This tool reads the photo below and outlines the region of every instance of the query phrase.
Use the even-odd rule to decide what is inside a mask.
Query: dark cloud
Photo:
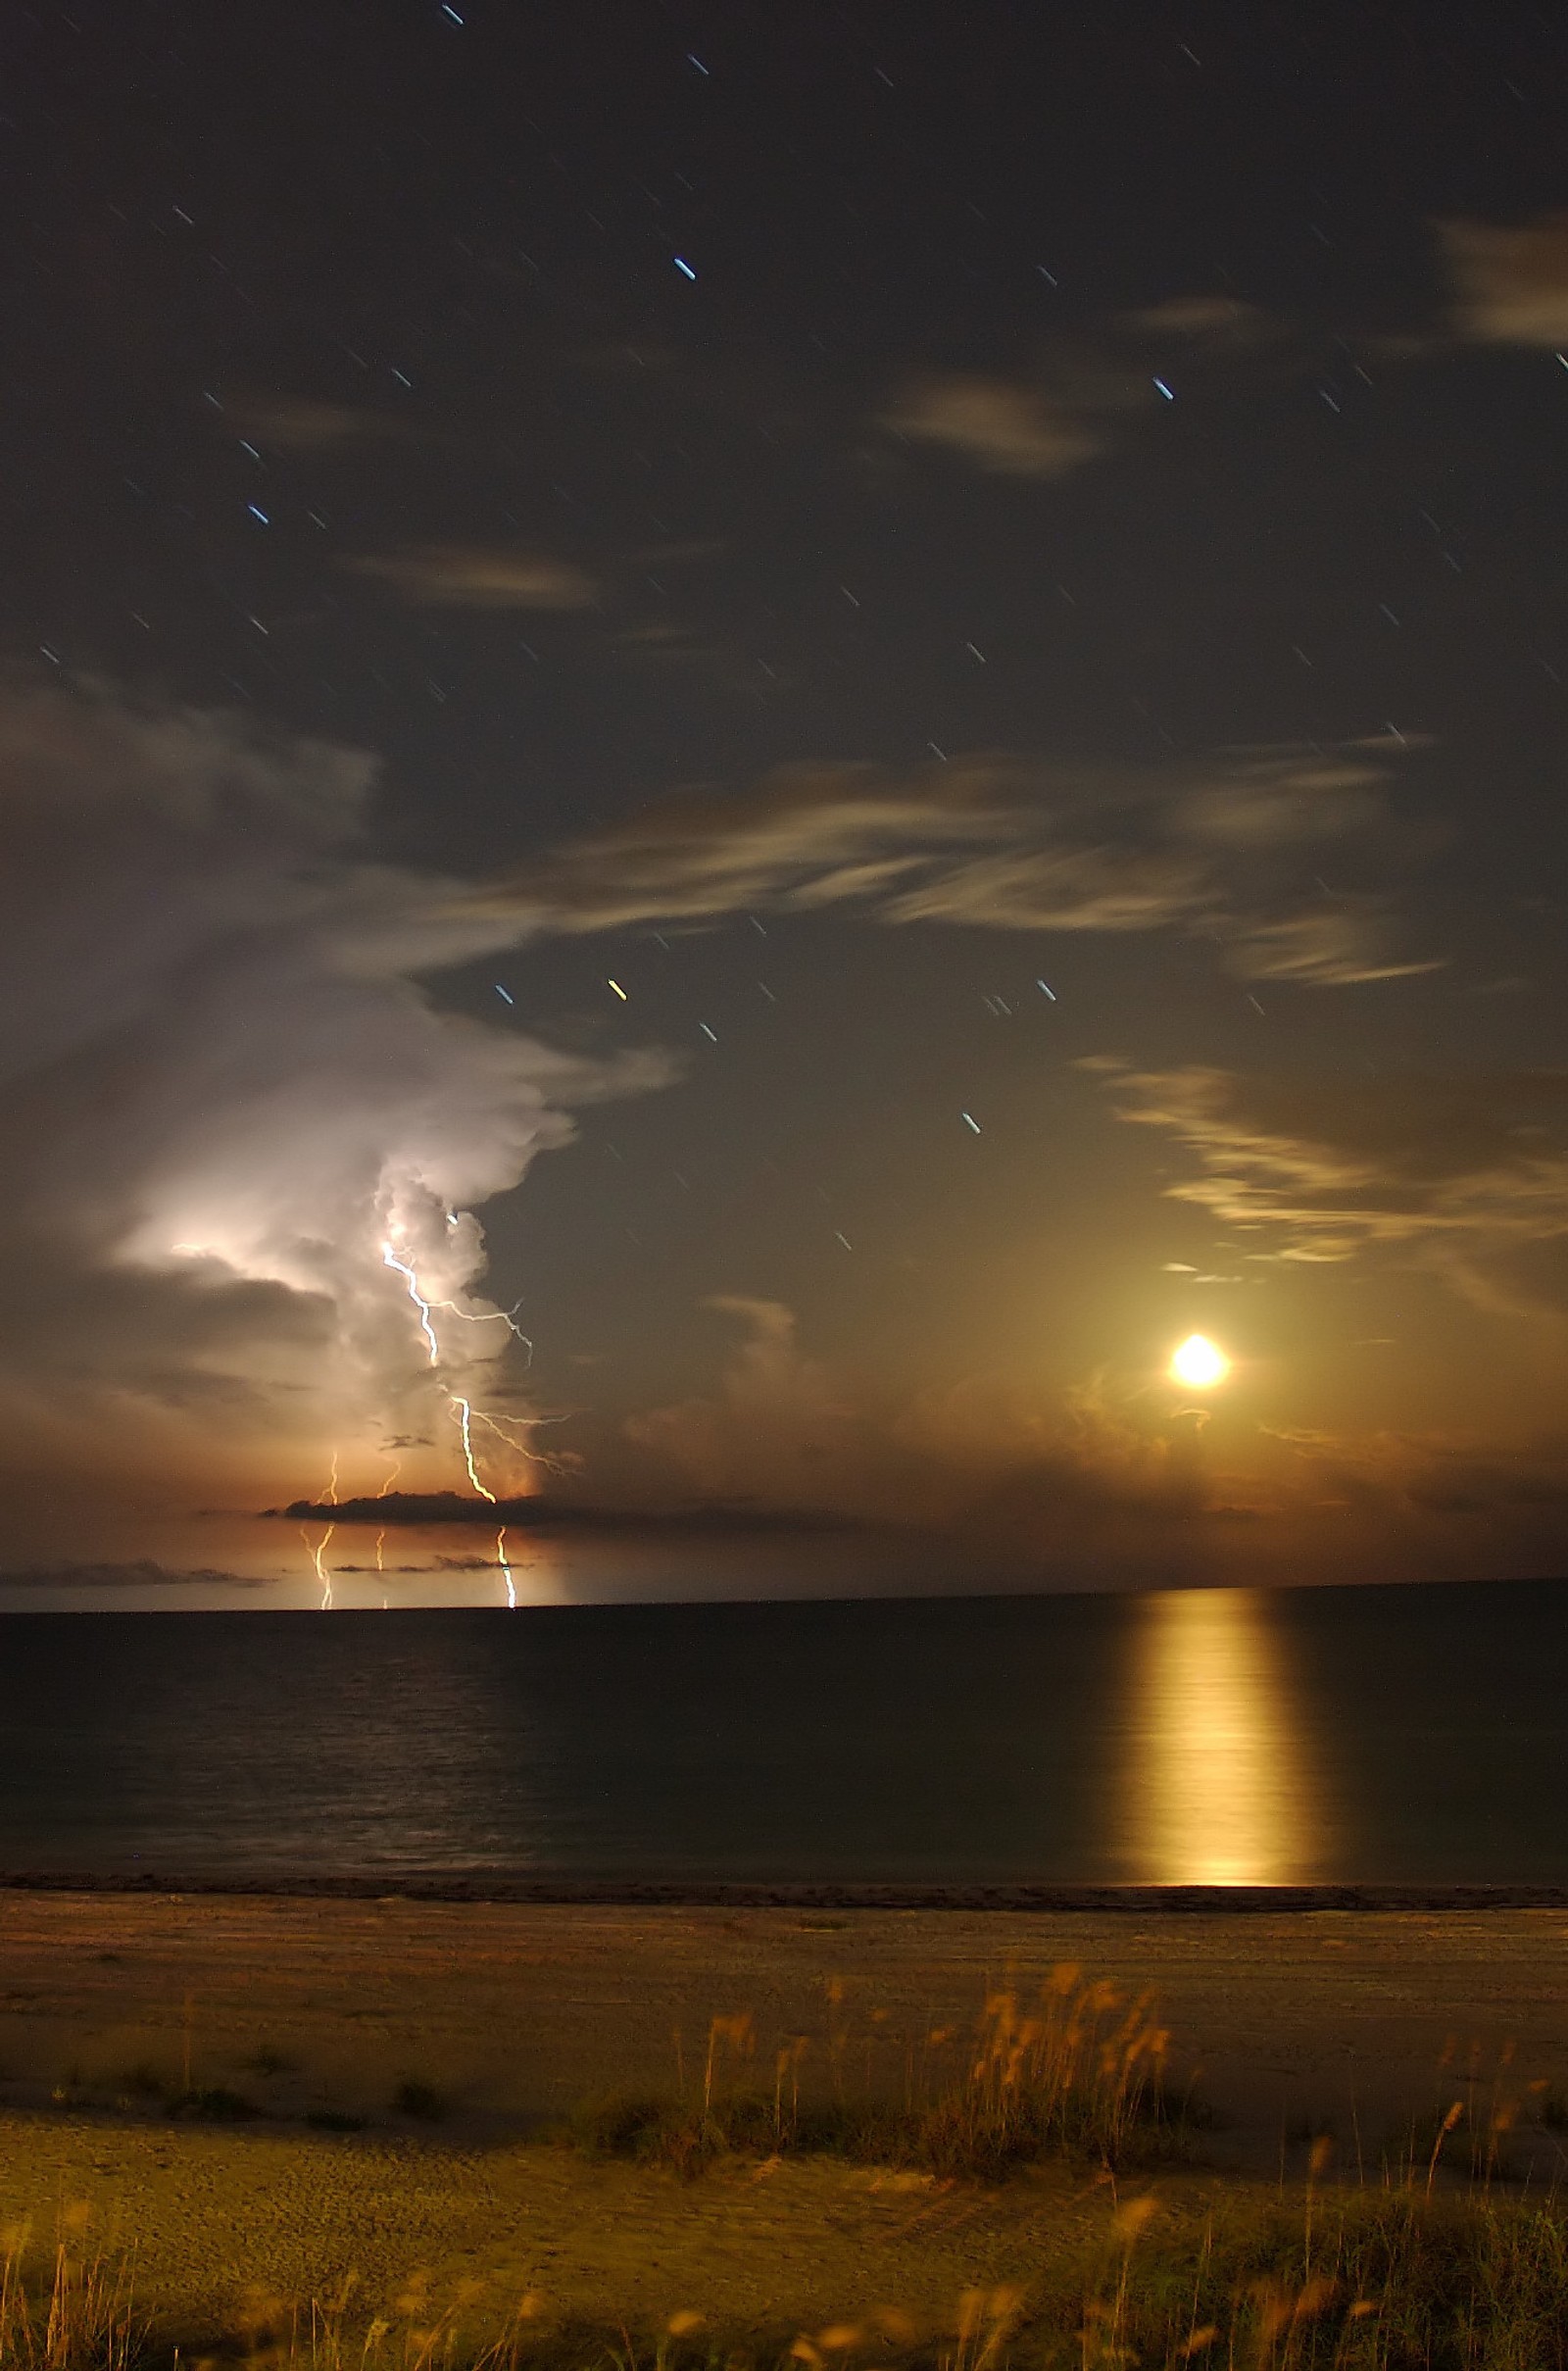
[[[213,1567],[172,1568],[152,1559],[112,1562],[57,1562],[38,1565],[0,1567],[0,1589],[42,1589],[50,1592],[92,1591],[138,1591],[168,1589],[266,1590],[271,1582]]]
[[[382,1496],[335,1501],[299,1501],[265,1513],[299,1521],[377,1528],[465,1526],[494,1532],[499,1526],[527,1532],[692,1536],[809,1535],[853,1529],[852,1517],[831,1511],[759,1506],[737,1501],[710,1501],[699,1505],[657,1508],[617,1507],[538,1497],[486,1500],[454,1492],[407,1493],[392,1491]]]
[[[1267,1428],[1265,1438],[1281,1447],[1310,1476],[1313,1493],[1331,1490],[1354,1503],[1385,1503],[1438,1517],[1519,1517],[1560,1522],[1568,1516],[1568,1438],[1559,1435],[1501,1444],[1461,1433],[1446,1435],[1379,1429],[1351,1437],[1315,1428]]]

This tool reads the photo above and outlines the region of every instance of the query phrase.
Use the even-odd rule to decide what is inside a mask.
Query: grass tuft
[[[145,2349],[146,2324],[132,2303],[129,2258],[84,2248],[85,2209],[68,2208],[63,2215],[53,2249],[34,2257],[30,2245],[30,2226],[24,2223],[5,2231],[0,2245],[0,2371],[131,2371]]]
[[[711,2022],[699,2101],[638,2093],[592,2103],[573,2119],[573,2136],[590,2154],[626,2156],[690,2176],[723,2153],[831,2153],[862,2162],[918,2169],[940,2177],[994,2181],[1048,2155],[1081,2157],[1113,2169],[1183,2154],[1202,2116],[1192,2100],[1172,2095],[1165,2078],[1169,2035],[1154,2021],[1147,1995],[1130,2001],[1107,1984],[1087,1982],[1070,1966],[1056,1969],[1032,2001],[1007,1989],[989,1996],[973,2037],[950,2063],[958,2035],[944,2029],[927,2036],[917,2069],[912,2051],[906,2063],[905,2100],[847,2093],[843,2074],[851,2044],[844,2028],[831,2031],[826,2053],[831,2096],[801,2099],[801,2070],[806,2045],[798,2039],[778,2051],[772,2097],[721,2088],[725,2069],[749,2065],[756,2048],[749,2016],[715,2017]]]

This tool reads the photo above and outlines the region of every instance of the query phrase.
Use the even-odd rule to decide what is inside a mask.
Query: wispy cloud
[[[1178,377],[1185,391],[1231,375],[1246,361],[1300,343],[1293,323],[1232,298],[1200,292],[1116,316],[1097,331],[1046,339],[1032,366],[1011,371],[927,370],[906,377],[882,412],[879,425],[893,435],[940,449],[988,473],[1051,481],[1063,479],[1109,450],[1119,424],[1176,400],[1171,378]]]
[[[534,552],[452,544],[429,544],[399,553],[349,557],[340,564],[352,572],[380,582],[411,605],[484,610],[580,611],[592,607],[599,596],[595,578],[576,565]]]
[[[1243,921],[1235,926],[1226,949],[1227,967],[1240,979],[1255,981],[1284,981],[1306,987],[1344,986],[1423,975],[1444,968],[1444,959],[1398,960],[1388,951],[1390,914],[1387,903],[1376,898],[1342,898],[1294,914]]]
[[[1246,1077],[1206,1066],[1143,1072],[1115,1060],[1094,1059],[1122,1120],[1168,1132],[1192,1158],[1191,1171],[1164,1189],[1174,1199],[1199,1205],[1229,1229],[1254,1234],[1260,1248],[1249,1256],[1306,1262],[1347,1260],[1381,1251],[1423,1254],[1468,1293],[1482,1263],[1568,1240],[1568,1070],[1450,1077],[1383,1077],[1359,1083]],[[1560,1304],[1565,1292],[1535,1277],[1531,1288],[1538,1306]],[[1504,1278],[1493,1290],[1517,1295]]]
[[[1213,294],[1197,294],[1169,299],[1151,307],[1130,310],[1117,317],[1116,328],[1141,339],[1181,340],[1213,350],[1248,353],[1275,346],[1293,336],[1293,324],[1278,316],[1240,300]]]
[[[1000,376],[953,372],[928,374],[908,380],[882,417],[883,427],[914,442],[938,446],[990,473],[1047,479],[1064,478],[1103,450],[1105,439],[1092,420],[1050,400],[1031,386]]]
[[[1210,941],[1233,975],[1321,987],[1387,979],[1434,968],[1436,959],[1404,960],[1390,951],[1391,910],[1373,893],[1290,895],[1298,855],[1314,841],[1375,835],[1387,826],[1387,774],[1366,751],[1250,750],[1172,769],[1054,766],[984,755],[897,774],[862,764],[783,768],[743,794],[696,790],[672,795],[476,897],[479,905],[528,913],[541,929],[586,931],[662,920],[699,921],[764,907],[805,912],[844,909],[888,925],[944,924],[993,929],[1125,933],[1176,929]]]
[[[421,431],[404,416],[283,394],[243,392],[227,396],[220,407],[223,419],[263,444],[286,451],[325,450],[380,440],[401,441]]]
[[[1485,342],[1558,349],[1568,345],[1568,211],[1541,215],[1514,225],[1499,225],[1469,219],[1448,219],[1436,226],[1455,291],[1454,324],[1465,338]]]

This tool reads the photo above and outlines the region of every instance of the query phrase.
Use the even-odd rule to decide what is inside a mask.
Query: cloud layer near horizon
[[[747,1503],[802,1517],[839,1514],[907,1532],[935,1567],[983,1587],[986,1575],[1030,1576],[1054,1586],[1158,1585],[1181,1579],[1302,1580],[1422,1577],[1544,1569],[1557,1551],[1568,1504],[1568,1437],[1558,1430],[1500,1446],[1479,1427],[1341,1434],[1233,1420],[1196,1408],[1160,1375],[1099,1373],[1051,1403],[1017,1379],[977,1373],[937,1391],[873,1393],[802,1351],[793,1312],[779,1304],[724,1296],[709,1305],[740,1333],[714,1390],[633,1420],[632,1437],[712,1503]]]

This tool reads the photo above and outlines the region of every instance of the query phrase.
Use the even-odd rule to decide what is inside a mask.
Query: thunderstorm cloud
[[[7,1309],[0,1400],[12,1514],[87,1464],[99,1488],[145,1497],[159,1471],[251,1494],[257,1470],[318,1465],[336,1437],[449,1436],[450,1399],[467,1371],[493,1371],[512,1338],[476,1292],[485,1257],[475,1207],[517,1184],[537,1154],[568,1138],[572,1104],[661,1079],[663,1065],[637,1056],[599,1064],[438,1008],[424,977],[516,939],[517,922],[462,909],[454,884],[375,861],[366,842],[373,766],[346,748],[260,734],[230,718],[50,692],[0,700],[1,1064],[9,1119],[0,1153],[0,1286]],[[404,1279],[384,1263],[389,1239],[432,1294],[450,1303],[451,1366],[434,1379]]]

